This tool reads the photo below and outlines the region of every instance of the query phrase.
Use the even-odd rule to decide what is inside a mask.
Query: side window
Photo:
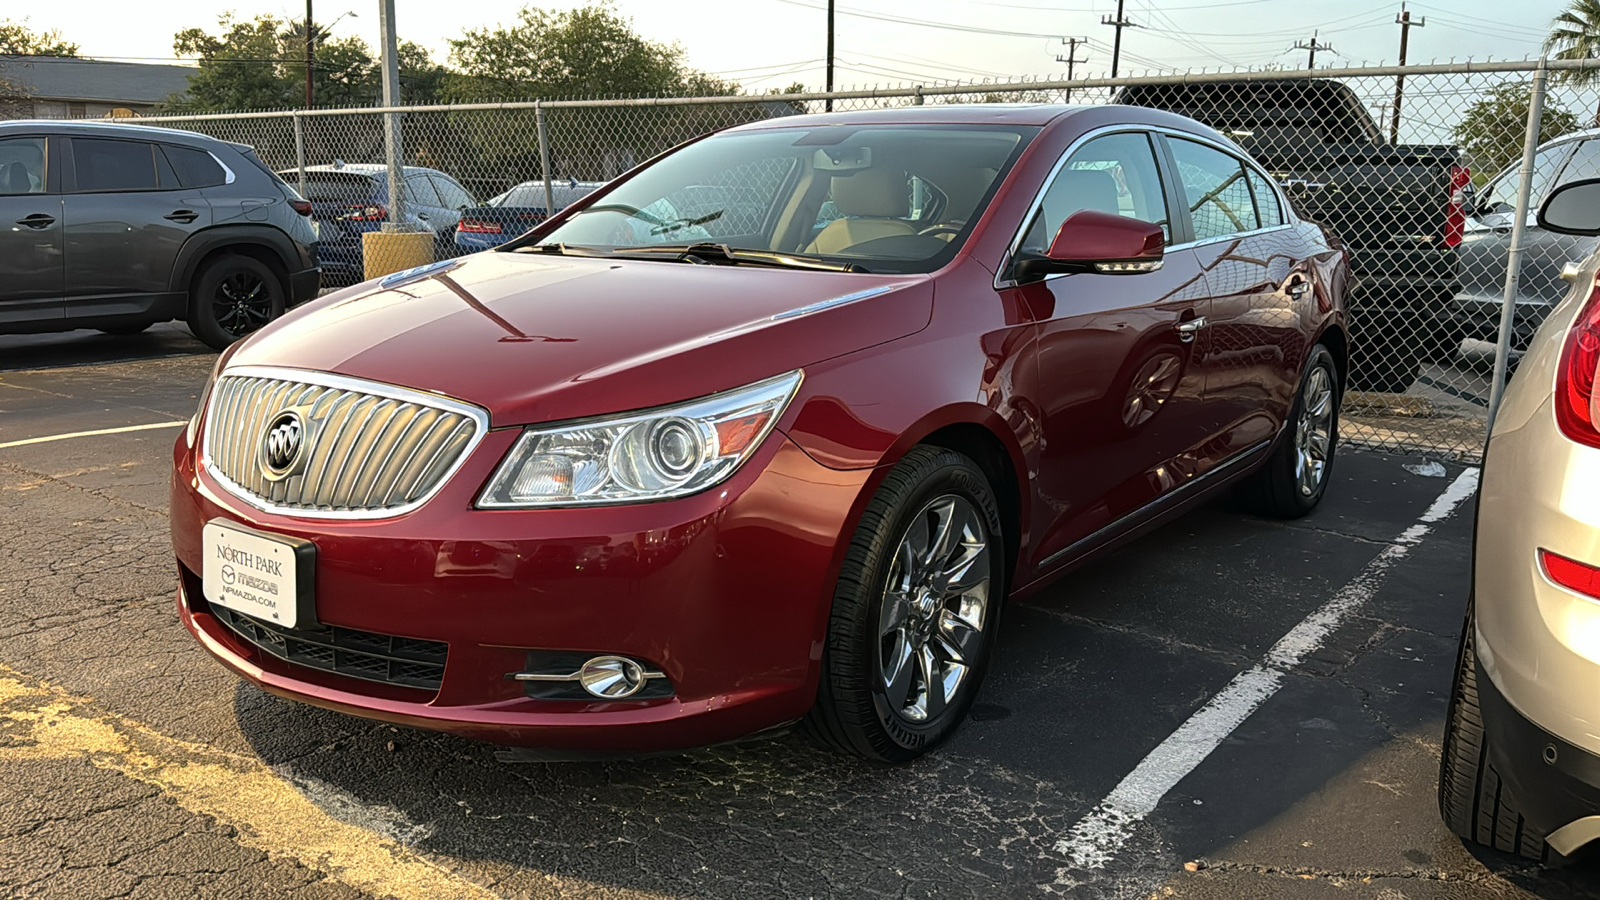
[[[1557,186],[1580,180],[1600,178],[1600,139],[1588,139],[1578,144],[1557,181]],[[1547,184],[1536,184],[1535,195],[1538,203],[1542,203],[1547,189],[1556,186]]]
[[[0,195],[14,195],[44,193],[46,185],[46,140],[41,137],[24,137],[0,140]]]
[[[460,209],[476,205],[475,201],[465,189],[449,178],[434,175],[430,178],[442,202],[442,206],[452,209]]]
[[[1279,196],[1271,184],[1268,178],[1255,169],[1247,167],[1247,172],[1254,196],[1261,227],[1265,228],[1283,225],[1285,220]]]
[[[443,205],[429,178],[425,175],[418,174],[410,176],[406,179],[406,187],[409,198],[412,202],[426,206],[438,207]]]
[[[83,192],[148,190],[158,188],[153,144],[147,142],[74,138],[72,144],[77,190]]]
[[[1177,166],[1178,174],[1186,192],[1196,239],[1202,241],[1254,230],[1260,226],[1242,162],[1232,155],[1193,141],[1173,137],[1169,141]]]
[[[179,183],[185,188],[201,188],[223,185],[226,181],[226,174],[222,166],[207,152],[191,148],[172,145],[165,145],[160,148],[177,175]]]
[[[1556,175],[1573,151],[1573,144],[1566,143],[1540,151],[1535,158],[1531,182],[1530,210],[1538,208]],[[1515,212],[1519,185],[1520,163],[1515,163],[1498,175],[1495,181],[1484,192],[1480,210],[1484,213],[1510,214]],[[1580,171],[1577,165],[1567,167],[1568,172]],[[1577,177],[1600,177],[1600,171],[1594,176],[1572,176]]]
[[[1160,224],[1169,243],[1171,238],[1166,201],[1149,136],[1139,131],[1113,134],[1091,140],[1078,149],[1058,172],[1045,192],[1041,206],[1030,225],[1020,249],[1041,254],[1045,252],[1063,222],[1072,214],[1084,210],[1094,210]]]

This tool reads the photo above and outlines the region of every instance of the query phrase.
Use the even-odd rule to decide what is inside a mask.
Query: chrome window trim
[[[305,519],[359,521],[396,518],[414,511],[433,499],[458,473],[490,430],[489,413],[481,407],[445,395],[320,371],[276,366],[245,365],[225,369],[218,375],[217,386],[230,377],[271,379],[354,392],[426,406],[465,416],[474,423],[474,433],[451,466],[429,491],[407,504],[379,510],[320,510],[285,506],[263,500],[220,472],[212,462],[210,426],[221,391],[214,388],[207,402],[200,441],[200,464],[208,476],[233,497],[254,508],[277,515]]]
[[[1284,220],[1284,224],[1211,238],[1167,245],[1164,252],[1190,249],[1210,244],[1292,228],[1298,224],[1291,207],[1276,180],[1241,152],[1238,146],[1167,126],[1121,123],[1093,129],[1078,137],[1063,151],[1030,204],[996,272],[994,287],[998,290],[1016,286],[1018,282],[1005,276],[1026,235],[1027,227],[1042,206],[1045,195],[1053,184],[1062,168],[1081,147],[1091,140],[1110,134],[1132,132],[1149,135],[1154,134],[1191,140],[1228,154],[1263,176],[1277,195]],[[1071,273],[1056,273],[1040,280],[1049,281]],[[1159,154],[1152,152],[1159,170],[1163,163]]]
[[[205,151],[224,171],[225,178],[224,183],[226,185],[235,183],[236,177],[235,172],[214,152],[210,150]]]

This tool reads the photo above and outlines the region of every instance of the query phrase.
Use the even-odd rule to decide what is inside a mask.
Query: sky
[[[836,87],[1061,76],[1066,70],[1064,37],[1088,38],[1078,49],[1077,75],[1106,73],[1110,66],[1113,30],[1100,21],[1115,14],[1117,0],[838,0],[836,24]],[[1318,33],[1318,66],[1394,62],[1399,52],[1398,0],[1126,0],[1125,17],[1140,26],[1124,30],[1121,74],[1161,70],[1256,68],[1269,64],[1304,67],[1308,53],[1291,48]],[[614,5],[648,39],[682,45],[690,65],[757,90],[798,82],[820,89],[826,48],[825,0],[614,0]],[[55,4],[33,4],[26,21],[34,29],[58,29],[88,56],[173,62],[172,34],[189,26],[214,28],[218,14],[226,9],[245,19],[264,13],[301,19],[305,6],[283,0],[173,1],[144,5],[132,16],[126,0],[73,0]],[[1563,0],[1413,0],[1407,7],[1426,26],[1410,31],[1410,62],[1536,57],[1550,20],[1565,6]],[[426,46],[443,62],[451,39],[466,29],[513,21],[524,0],[396,0],[399,35]],[[370,0],[316,0],[316,20],[324,23],[352,10],[333,27],[336,34],[360,36],[377,47],[379,4]],[[586,5],[582,0],[548,0],[535,5],[555,10]]]

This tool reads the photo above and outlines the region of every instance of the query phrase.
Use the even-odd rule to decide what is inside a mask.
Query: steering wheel
[[[918,235],[927,236],[931,236],[941,234],[948,234],[952,236],[958,235],[962,229],[962,226],[945,223],[938,223],[922,229],[917,232]]]

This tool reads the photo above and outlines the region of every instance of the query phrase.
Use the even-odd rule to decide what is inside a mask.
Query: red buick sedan
[[[1266,514],[1298,517],[1315,507],[1329,483],[1347,355],[1343,253],[1318,226],[1298,220],[1273,181],[1226,138],[1184,117],[1127,107],[929,106],[765,121],[703,137],[644,165],[504,248],[392,275],[311,302],[224,353],[175,455],[171,518],[182,621],[219,661],[269,692],[335,710],[550,752],[646,752],[722,742],[798,722],[826,745],[873,759],[908,760],[944,740],[965,716],[987,669],[1005,603],[1223,490],[1238,487]]]

